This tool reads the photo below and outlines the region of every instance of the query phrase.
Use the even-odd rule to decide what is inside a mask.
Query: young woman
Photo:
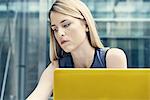
[[[48,97],[51,95],[53,87],[53,73],[55,68],[127,68],[127,62],[125,53],[121,50],[116,48],[105,49],[99,38],[95,25],[93,18],[89,10],[85,4],[79,0],[56,0],[52,6],[52,7],[49,12],[50,26],[51,31],[50,34],[50,52],[51,64],[46,68],[41,77],[39,83],[36,88],[33,92],[27,99],[28,100],[48,100]]]

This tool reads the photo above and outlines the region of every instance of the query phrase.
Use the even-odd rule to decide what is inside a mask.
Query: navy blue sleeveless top
[[[99,49],[95,49],[95,52],[93,61],[90,68],[106,68],[106,64],[105,57],[107,52],[109,48],[97,48]],[[69,53],[64,56],[58,59],[59,64],[59,68],[74,68],[74,65],[72,57],[70,53]]]

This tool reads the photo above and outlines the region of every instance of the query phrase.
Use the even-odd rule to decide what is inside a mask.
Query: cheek
[[[72,39],[73,40],[76,42],[81,40],[85,38],[86,36],[86,35],[85,31],[81,30],[78,28],[75,29],[69,32],[71,33],[70,36]]]
[[[77,25],[74,25],[68,29],[68,33],[70,34],[67,34],[74,38],[79,38],[79,39],[83,37],[85,37],[86,33],[84,28],[82,28],[84,27],[79,24],[75,24]]]

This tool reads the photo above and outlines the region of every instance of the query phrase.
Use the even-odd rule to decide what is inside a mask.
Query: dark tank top
[[[95,52],[93,61],[90,67],[91,68],[106,68],[106,61],[105,60],[106,54],[109,49],[110,48],[98,48],[94,50],[96,51]],[[59,68],[74,68],[74,65],[72,57],[70,53],[67,54],[62,57],[58,59],[59,64]]]

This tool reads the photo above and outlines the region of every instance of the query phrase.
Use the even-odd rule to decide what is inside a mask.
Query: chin
[[[71,52],[71,50],[69,49],[62,49],[67,53]]]
[[[62,49],[67,53],[71,52],[73,49],[74,48],[68,47]]]

